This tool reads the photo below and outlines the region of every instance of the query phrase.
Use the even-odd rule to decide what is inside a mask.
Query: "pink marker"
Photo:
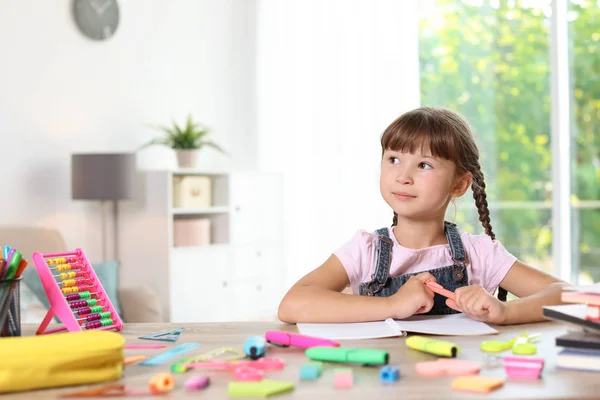
[[[292,332],[278,331],[267,331],[265,334],[265,340],[269,343],[285,347],[296,347],[306,349],[319,346],[322,347],[340,347],[340,343],[327,339],[304,335]]]
[[[127,344],[123,347],[126,349],[143,349],[147,348],[151,349],[162,348],[166,347],[166,345],[160,344]]]
[[[428,281],[424,284],[428,287],[435,293],[439,294],[453,300],[455,300],[455,294],[452,292],[446,289],[442,286],[435,282],[431,281]]]

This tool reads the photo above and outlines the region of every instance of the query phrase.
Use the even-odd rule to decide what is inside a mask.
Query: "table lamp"
[[[131,153],[89,153],[87,154],[72,154],[71,179],[71,196],[73,200],[93,200],[101,202],[102,212],[102,253],[103,261],[106,261],[106,229],[105,202],[113,202],[113,228],[114,258],[118,260],[119,255],[118,248],[118,201],[132,199],[134,195],[135,165],[135,155]]]

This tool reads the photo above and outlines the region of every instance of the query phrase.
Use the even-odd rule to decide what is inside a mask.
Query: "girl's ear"
[[[463,195],[468,189],[471,185],[472,181],[472,176],[471,172],[467,172],[457,179],[455,184],[453,188],[450,193],[454,197],[459,197]]]

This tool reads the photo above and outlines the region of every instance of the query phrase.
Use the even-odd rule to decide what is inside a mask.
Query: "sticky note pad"
[[[416,372],[424,376],[437,376],[448,375],[452,376],[473,375],[478,373],[481,369],[480,365],[476,362],[468,360],[446,359],[440,359],[433,361],[420,362],[415,365]]]
[[[235,381],[229,382],[228,389],[228,397],[265,397],[290,391],[294,389],[294,384],[291,382],[268,380],[264,380],[260,381]]]
[[[454,390],[474,392],[481,393],[486,393],[499,388],[503,386],[504,380],[500,378],[496,378],[480,376],[464,376],[456,379],[452,382],[452,389]]]

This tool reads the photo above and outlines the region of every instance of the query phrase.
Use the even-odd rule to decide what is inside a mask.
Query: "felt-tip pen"
[[[389,363],[389,353],[386,351],[377,349],[359,348],[331,347],[323,347],[319,346],[310,348],[305,351],[305,354],[308,358],[319,361],[325,361],[345,363],[353,363],[369,365],[383,365]]]

